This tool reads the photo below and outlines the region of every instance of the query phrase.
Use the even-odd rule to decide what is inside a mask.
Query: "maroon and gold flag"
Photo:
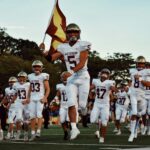
[[[56,2],[52,13],[52,17],[50,21],[47,29],[45,33],[51,36],[52,37],[50,50],[49,53],[52,54],[56,52],[56,50],[57,46],[61,43],[64,43],[66,40],[65,30],[66,28],[66,18],[62,12],[59,7],[58,0],[56,0]]]

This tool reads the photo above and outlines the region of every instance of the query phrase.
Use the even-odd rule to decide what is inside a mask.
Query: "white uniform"
[[[38,117],[36,118],[40,118],[42,117],[42,113],[44,105],[44,104],[41,103],[41,101],[44,97],[45,93],[44,82],[45,80],[49,80],[49,74],[45,73],[40,73],[39,75],[35,75],[35,73],[31,73],[33,74],[29,74],[28,77],[29,81],[31,85],[30,103],[29,107],[30,109],[30,118],[32,119]]]
[[[135,91],[136,94],[135,95],[137,103],[137,106],[135,105],[136,104],[132,105],[132,99],[131,102],[131,107],[134,108],[132,107],[137,107],[137,113],[138,116],[144,115],[146,112],[146,106],[145,95],[145,91],[144,87],[141,82],[136,80],[134,76],[138,74],[139,75],[141,76],[143,80],[145,80],[146,74],[146,70],[144,69],[139,71],[135,68],[131,69],[130,68],[130,73],[132,81],[132,86],[130,87],[134,89],[131,90]]]
[[[84,67],[77,72],[75,72],[72,76],[67,79],[67,88],[66,88],[68,100],[68,107],[76,105],[77,101],[77,95],[79,95],[79,107],[83,108],[84,109],[86,108],[89,91],[90,82],[90,78],[89,74],[87,70],[87,60],[84,66]],[[78,41],[72,46],[71,47],[68,43],[60,44],[57,49],[64,57],[66,65],[68,71],[72,70],[79,62],[80,60],[80,54],[82,51],[89,50],[91,45],[89,42],[82,41]]]
[[[101,83],[100,79],[93,79],[92,83],[95,87],[95,90],[96,96],[93,108],[91,114],[90,119],[91,123],[93,123],[97,122],[98,118],[100,117],[101,120],[103,125],[106,126],[109,119],[109,115],[110,103],[110,89],[113,85],[114,87],[115,82],[111,80],[106,80],[102,82]]]
[[[129,101],[129,96],[128,92],[119,90],[116,94],[117,98],[116,105],[116,111],[115,109],[116,116],[116,120],[120,120],[121,124],[122,123],[125,121],[125,117],[126,117],[129,104],[130,100]]]
[[[60,117],[60,122],[63,123],[66,121],[69,121],[68,115],[68,111],[67,100],[68,100],[66,94],[66,86],[63,84],[57,84],[56,86],[56,90],[59,90],[61,95],[60,105],[60,109],[59,113]]]
[[[145,94],[146,102],[147,112],[149,116],[150,114],[150,87],[145,87]],[[150,81],[150,69],[146,69],[146,73],[147,71],[146,76],[146,81]]]
[[[13,89],[16,91],[17,95],[16,102],[15,100],[16,106],[16,121],[26,121],[23,119],[29,119],[29,111],[28,104],[23,105],[22,102],[26,100],[27,98],[30,86],[30,83],[28,82],[24,82],[26,83],[21,84],[18,82],[13,85]]]
[[[14,123],[14,120],[16,116],[16,107],[15,103],[16,102],[12,103],[9,109],[8,114],[8,123]],[[10,103],[13,98],[16,94],[16,92],[13,88],[7,87],[5,90],[5,95],[7,99],[8,103]]]
[[[130,115],[137,115],[137,104],[136,93],[133,87],[129,87],[128,94],[130,97],[130,103],[131,105],[129,107],[130,111]]]

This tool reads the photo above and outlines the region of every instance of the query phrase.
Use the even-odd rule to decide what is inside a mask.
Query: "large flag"
[[[52,16],[47,29],[45,33],[46,33],[52,37],[50,50],[49,53],[52,54],[56,52],[56,50],[57,46],[61,43],[64,43],[66,40],[65,30],[66,28],[66,19],[64,15],[60,9],[59,7],[58,0],[56,0],[56,1],[52,14]]]

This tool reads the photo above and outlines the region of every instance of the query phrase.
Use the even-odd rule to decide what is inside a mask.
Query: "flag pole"
[[[43,38],[42,43],[44,43],[46,38],[46,33],[45,33]]]
[[[48,26],[50,23],[52,19],[52,17],[54,13],[55,7],[57,3],[58,0],[55,0],[52,12],[48,22],[47,29],[48,27]],[[45,32],[42,42],[43,44],[45,42],[46,36],[46,32]]]

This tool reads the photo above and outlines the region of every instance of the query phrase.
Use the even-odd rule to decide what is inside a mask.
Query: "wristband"
[[[69,72],[71,75],[75,73],[73,72],[75,71],[71,70]]]
[[[54,99],[57,100],[59,99],[58,96],[55,96]]]
[[[140,82],[143,80],[141,76],[139,79]]]

